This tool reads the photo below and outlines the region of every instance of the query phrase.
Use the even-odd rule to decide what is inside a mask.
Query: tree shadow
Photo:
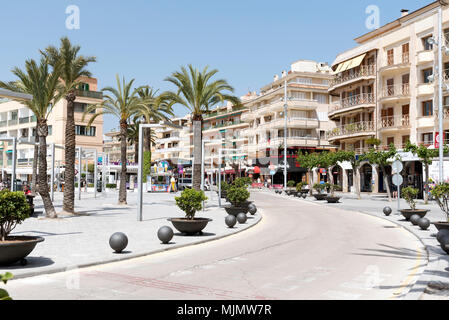
[[[365,256],[370,256],[401,259],[415,260],[418,255],[420,255],[420,251],[415,250],[401,247],[397,247],[381,244],[376,244],[386,249],[359,249],[368,253],[353,253],[354,255]]]
[[[27,262],[26,266],[20,265],[20,261],[8,266],[0,266],[0,269],[5,270],[30,269],[44,267],[51,265],[55,263],[52,259],[44,257],[37,257],[29,256],[25,258]]]
[[[209,237],[217,235],[214,233],[210,233],[204,232],[191,235],[192,234],[181,233],[179,232],[174,234],[175,236],[188,237],[192,238],[195,237]]]

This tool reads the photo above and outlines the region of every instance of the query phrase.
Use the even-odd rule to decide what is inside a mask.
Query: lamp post
[[[287,129],[287,112],[288,108],[287,95],[287,79],[285,79],[284,92],[284,142],[284,191],[288,190],[287,189]]]
[[[204,191],[204,182],[205,160],[205,143],[209,143],[212,141],[210,140],[202,140],[202,153],[201,170],[201,190]]]
[[[221,207],[221,176],[222,164],[222,160],[223,152],[233,152],[242,151],[239,149],[228,149],[220,148],[219,151],[219,157],[218,182],[218,191],[219,189],[218,199],[219,207]]]

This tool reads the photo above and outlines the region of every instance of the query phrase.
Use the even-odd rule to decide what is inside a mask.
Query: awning
[[[335,72],[336,73],[341,73],[341,72],[355,68],[361,65],[362,62],[366,56],[366,53],[359,56],[346,61],[339,64]]]

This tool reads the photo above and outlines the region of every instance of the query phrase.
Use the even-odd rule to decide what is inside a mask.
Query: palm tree
[[[201,184],[202,138],[202,127],[203,115],[209,113],[211,108],[220,102],[229,101],[235,105],[240,105],[240,100],[235,96],[224,93],[225,91],[234,92],[234,88],[228,84],[226,80],[221,79],[213,81],[210,79],[219,72],[215,69],[210,72],[206,66],[201,72],[190,64],[187,68],[181,66],[181,71],[174,72],[171,76],[164,80],[173,83],[177,88],[177,92],[164,92],[163,97],[174,104],[176,103],[184,106],[190,110],[192,114],[194,141],[194,157],[193,180],[193,188],[199,191]]]
[[[135,149],[135,153],[134,162],[138,164],[139,154],[139,126],[143,123],[142,120],[135,119],[132,123],[128,125],[128,140],[127,140],[129,145],[133,145]],[[149,141],[148,142],[150,145],[155,143],[156,137],[154,133],[154,131],[149,128],[150,130],[146,137],[144,137],[145,142]]]
[[[16,67],[11,71],[19,80],[10,83],[0,82],[0,87],[13,91],[32,95],[34,99],[22,103],[26,105],[34,114],[37,119],[37,128],[36,135],[39,136],[39,174],[38,178],[39,184],[39,193],[42,198],[47,218],[56,218],[57,216],[49,194],[49,188],[47,180],[47,146],[46,139],[48,135],[48,127],[47,123],[48,117],[52,111],[53,107],[62,97],[61,93],[62,91],[61,84],[59,80],[60,74],[60,65],[55,65],[51,73],[50,67],[46,60],[42,58],[39,65],[33,60],[27,60],[25,63],[25,72]]]
[[[126,178],[127,174],[127,156],[127,148],[128,124],[130,120],[142,107],[143,101],[139,98],[137,93],[140,88],[132,90],[134,81],[134,79],[127,83],[123,77],[122,84],[118,75],[116,77],[117,85],[117,89],[112,87],[107,87],[102,90],[104,94],[104,100],[101,104],[95,105],[90,105],[85,111],[83,115],[83,122],[85,117],[85,116],[94,111],[100,110],[92,115],[88,123],[88,128],[98,116],[107,114],[112,115],[118,118],[120,122],[120,133],[119,135],[121,143],[121,167],[119,197],[119,204],[127,204]]]
[[[74,213],[75,185],[74,186],[75,176],[75,155],[76,141],[74,111],[74,104],[76,99],[77,89],[81,83],[80,77],[91,77],[91,73],[86,68],[90,62],[96,62],[96,58],[79,55],[80,46],[76,45],[72,45],[70,41],[67,37],[62,37],[60,43],[60,49],[50,46],[41,52],[48,60],[49,64],[54,67],[57,63],[61,65],[61,78],[64,84],[63,93],[67,102],[67,117],[65,133],[65,161],[63,211],[69,213]]]

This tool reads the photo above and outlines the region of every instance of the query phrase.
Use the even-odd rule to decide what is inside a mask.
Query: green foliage
[[[319,154],[317,153],[305,153],[299,152],[297,158],[297,162],[299,163],[302,168],[307,168],[305,169],[311,170],[319,166]]]
[[[252,182],[250,177],[242,177],[234,180],[233,185],[237,187],[244,188],[246,188],[250,186]]]
[[[375,146],[379,146],[381,144],[381,140],[376,138],[370,138],[366,140],[366,144]]]
[[[249,199],[250,195],[249,191],[244,187],[231,186],[228,190],[227,193],[227,199],[235,206],[237,206],[243,203]]]
[[[433,160],[433,158],[435,158],[439,156],[439,149],[428,149],[426,146],[422,145],[418,146],[414,144],[410,143],[410,141],[408,141],[405,148],[404,149],[405,152],[411,152],[419,157],[423,163],[424,164],[431,165]],[[446,144],[444,147],[444,154],[449,153],[449,148]]]
[[[222,193],[224,191],[229,191],[227,190],[231,187],[230,186],[226,181],[222,181],[221,184],[221,189]]]
[[[0,281],[2,281],[5,285],[9,280],[13,279],[13,275],[10,273],[8,272],[4,274],[0,274]],[[0,289],[0,301],[11,300],[12,300],[7,291],[3,289]]]
[[[378,165],[382,167],[384,167],[390,164],[392,159],[394,159],[397,154],[397,150],[393,144],[391,144],[389,148],[389,150],[383,151],[378,151],[373,148],[372,148],[366,153],[360,157],[362,160],[366,160],[367,161],[371,164]]]
[[[322,192],[328,188],[328,185],[327,184],[323,184],[317,183],[313,185],[313,189],[315,190],[319,193],[324,193]]]
[[[175,197],[176,204],[180,209],[186,213],[186,218],[193,220],[196,212],[202,210],[202,202],[208,199],[205,195],[203,191],[199,191],[192,189],[185,189],[182,193],[180,197]]]
[[[90,163],[89,162],[87,171],[90,173],[94,173],[95,167],[96,166],[92,163]]]
[[[441,209],[446,215],[446,221],[448,221],[449,223],[449,183],[445,182],[436,186],[435,187],[431,192],[431,193],[435,198]]]
[[[294,180],[291,180],[287,182],[287,186],[291,188],[295,187],[296,183]]]
[[[152,156],[151,151],[145,151],[143,154],[143,182],[146,183],[147,181],[147,176],[151,174],[151,158]]]
[[[409,205],[412,210],[416,210],[416,204],[415,199],[417,198],[419,191],[420,190],[410,187],[406,187],[401,190],[402,197],[404,198]]]
[[[30,208],[23,192],[12,192],[6,189],[0,191],[0,233],[1,241],[5,241],[6,238],[15,227],[29,217],[29,212]]]
[[[116,189],[117,188],[117,184],[106,184],[106,188],[111,189]]]
[[[306,186],[309,184],[306,182],[299,182],[296,186],[296,190],[299,192]]]

